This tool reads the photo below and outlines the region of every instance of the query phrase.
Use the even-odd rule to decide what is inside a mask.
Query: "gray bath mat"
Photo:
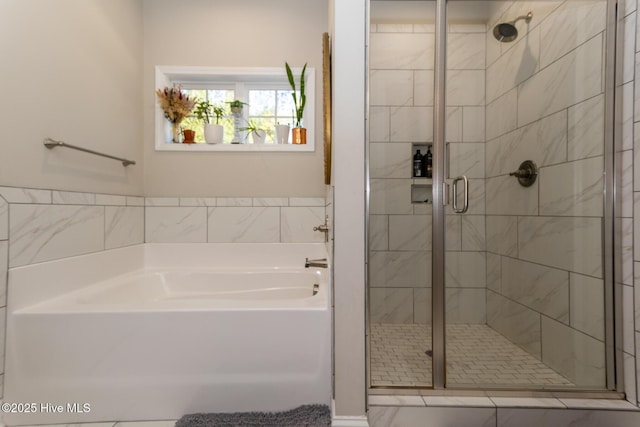
[[[259,426],[278,427],[327,427],[331,426],[331,416],[329,407],[326,405],[303,405],[291,410],[282,412],[255,412],[233,413],[201,413],[185,415],[176,422],[175,427],[255,427]]]

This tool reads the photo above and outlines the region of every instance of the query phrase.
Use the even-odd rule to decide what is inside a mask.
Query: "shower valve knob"
[[[536,180],[538,171],[537,166],[532,160],[527,160],[521,163],[518,170],[509,174],[511,176],[515,176],[520,184],[525,187],[528,187],[534,184]]]
[[[520,169],[516,171],[509,174],[511,176],[515,176],[518,178],[530,178],[532,175],[532,170],[528,169]]]

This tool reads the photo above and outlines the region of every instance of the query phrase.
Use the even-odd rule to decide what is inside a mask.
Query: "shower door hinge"
[[[449,186],[447,182],[443,182],[442,185],[442,202],[443,206],[445,206],[449,204]]]

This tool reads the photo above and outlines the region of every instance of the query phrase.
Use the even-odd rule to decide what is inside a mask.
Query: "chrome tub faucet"
[[[326,258],[310,260],[311,259],[307,258],[305,260],[305,268],[313,267],[324,268],[328,268],[328,262]]]

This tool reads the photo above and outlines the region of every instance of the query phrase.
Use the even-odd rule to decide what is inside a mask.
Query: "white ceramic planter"
[[[224,132],[224,128],[222,125],[214,124],[205,124],[204,127],[205,141],[209,144],[219,144],[223,142]]]
[[[289,125],[285,125],[277,124],[276,126],[275,124],[276,138],[276,144],[288,144],[290,127]]]
[[[264,144],[265,142],[266,135],[266,131],[262,130],[256,130],[251,133],[253,142],[253,144]]]

